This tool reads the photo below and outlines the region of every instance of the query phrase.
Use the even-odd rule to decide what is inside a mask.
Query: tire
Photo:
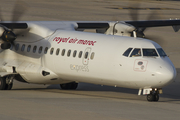
[[[156,94],[154,96],[154,101],[158,101],[159,100],[159,96],[160,95]]]
[[[75,83],[75,82],[71,84],[71,90],[73,90],[77,89],[78,85],[78,83]]]
[[[74,90],[78,87],[78,83],[74,82],[69,83],[61,84],[60,85],[61,89],[66,90]]]
[[[6,84],[5,89],[6,90],[11,90],[13,85],[13,83],[9,84],[10,85]]]
[[[147,100],[150,102],[154,101],[154,95],[150,94],[147,95]]]
[[[61,89],[66,90],[70,89],[70,84],[68,83],[64,84],[60,84]]]
[[[0,90],[5,90],[6,85],[6,81],[5,78],[1,77],[0,78]]]

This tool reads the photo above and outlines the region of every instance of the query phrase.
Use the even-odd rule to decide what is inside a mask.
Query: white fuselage
[[[166,85],[170,83],[174,79],[176,75],[176,71],[171,61],[167,56],[162,57],[161,58],[159,54],[157,57],[148,57],[142,56],[134,57],[130,57],[131,51],[128,56],[123,56],[123,53],[129,48],[144,48],[151,49],[161,48],[158,44],[152,41],[143,39],[128,37],[124,37],[109,35],[82,32],[74,31],[58,30],[50,36],[46,38],[37,41],[31,42],[16,42],[16,44],[19,44],[19,49],[6,50],[2,52],[2,56],[6,53],[6,57],[1,58],[2,66],[6,60],[6,65],[15,66],[18,73],[22,76],[24,80],[30,83],[47,84],[57,84],[66,83],[74,81],[113,86],[139,89],[140,88],[161,88]],[[44,76],[42,74],[42,69],[50,73],[50,75]],[[48,50],[47,53],[44,53],[46,48],[47,46]],[[35,52],[34,50],[34,46],[37,46]],[[24,50],[21,49],[24,44]],[[80,55],[82,50],[82,57]],[[140,61],[142,64],[138,65]],[[56,53],[59,51],[59,54]]]

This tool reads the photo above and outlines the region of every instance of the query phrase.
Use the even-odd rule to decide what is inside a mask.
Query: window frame
[[[158,53],[155,48],[142,48],[143,56],[144,57],[159,57]],[[143,55],[145,54],[144,50],[148,51],[149,50],[155,50],[153,52],[157,53],[155,54],[157,55],[151,55],[147,54],[149,55]],[[148,53],[150,53],[149,51]]]
[[[87,58],[88,60],[89,52],[85,52],[84,57],[86,60]]]
[[[134,48],[130,47],[123,53],[123,56],[127,57],[130,56],[133,49]],[[127,54],[129,55],[126,55]]]
[[[96,52],[92,52],[90,58],[92,61],[94,59],[95,53]]]
[[[142,53],[142,48],[135,48],[131,51],[130,56],[131,57],[142,57],[143,56]],[[140,54],[140,55],[133,54],[133,53],[135,50],[139,51],[139,49],[141,53]]]
[[[13,50],[14,46],[11,44],[10,50]]]
[[[47,54],[48,53],[48,49],[50,48],[46,47],[44,50],[44,54]]]
[[[66,51],[66,49],[63,49],[61,53],[61,56],[64,56]]]
[[[27,52],[30,52],[31,48],[31,45],[28,45],[27,50]]]
[[[41,54],[43,50],[43,46],[40,46],[38,52],[40,54]]]
[[[156,50],[160,57],[164,57],[167,56],[167,55],[163,49],[161,48],[156,48]],[[162,51],[164,55],[160,54],[162,53]],[[160,53],[160,52],[161,52],[161,53]]]
[[[21,51],[24,52],[25,48],[25,44],[24,43],[21,47]]]
[[[74,50],[73,55],[74,59],[75,58],[77,54],[77,50]]]
[[[36,53],[37,48],[36,44],[33,48],[33,53]]]
[[[71,50],[68,50],[67,55],[67,57],[70,57],[71,53]]]
[[[51,48],[50,53],[50,55],[53,55],[54,51],[54,48]]]
[[[19,49],[20,44],[18,42],[15,46],[15,50],[18,51]]]
[[[83,51],[79,51],[78,57],[81,58],[83,54]]]
[[[59,47],[56,51],[56,55],[59,55],[60,51],[60,49]]]

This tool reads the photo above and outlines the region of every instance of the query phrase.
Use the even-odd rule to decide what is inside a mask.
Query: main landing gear
[[[150,102],[154,101],[158,101],[159,99],[159,91],[154,89],[150,92],[151,93],[147,95],[147,100]]]
[[[14,75],[8,75],[10,76],[0,77],[0,90],[11,90],[13,85],[13,83]]]
[[[69,83],[61,84],[60,85],[61,89],[66,90],[74,90],[78,87],[78,83],[74,82]]]

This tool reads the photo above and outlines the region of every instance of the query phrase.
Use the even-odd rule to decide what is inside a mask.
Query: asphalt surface
[[[69,91],[61,90],[58,85],[41,85],[27,84],[14,81],[13,89],[9,91],[0,91],[0,119],[3,120],[57,120],[57,119],[68,120],[72,119],[75,120],[102,120],[100,119],[107,120],[161,120],[179,120],[180,114],[180,61],[180,31],[175,33],[171,27],[163,27],[161,28],[150,28],[145,31],[146,36],[150,39],[156,40],[163,48],[174,64],[177,69],[178,74],[175,82],[163,88],[163,93],[160,97],[159,102],[146,102],[146,96],[137,96],[138,90],[122,88],[118,88],[107,86],[103,86],[84,83],[80,83],[78,89],[74,91]],[[30,0],[24,0],[25,4],[25,12],[20,18],[16,17],[16,20],[29,21],[103,21],[119,21],[136,19],[141,20],[148,20],[151,13],[152,14],[151,19],[175,19],[179,17],[180,13],[180,1],[159,1],[143,0],[140,2],[121,0]],[[2,0],[0,7],[0,20],[12,21],[13,9],[15,2],[14,0]],[[134,6],[136,8],[140,7],[142,9],[133,9],[138,12],[138,17],[130,17],[130,6]],[[16,14],[18,17],[20,14]]]

